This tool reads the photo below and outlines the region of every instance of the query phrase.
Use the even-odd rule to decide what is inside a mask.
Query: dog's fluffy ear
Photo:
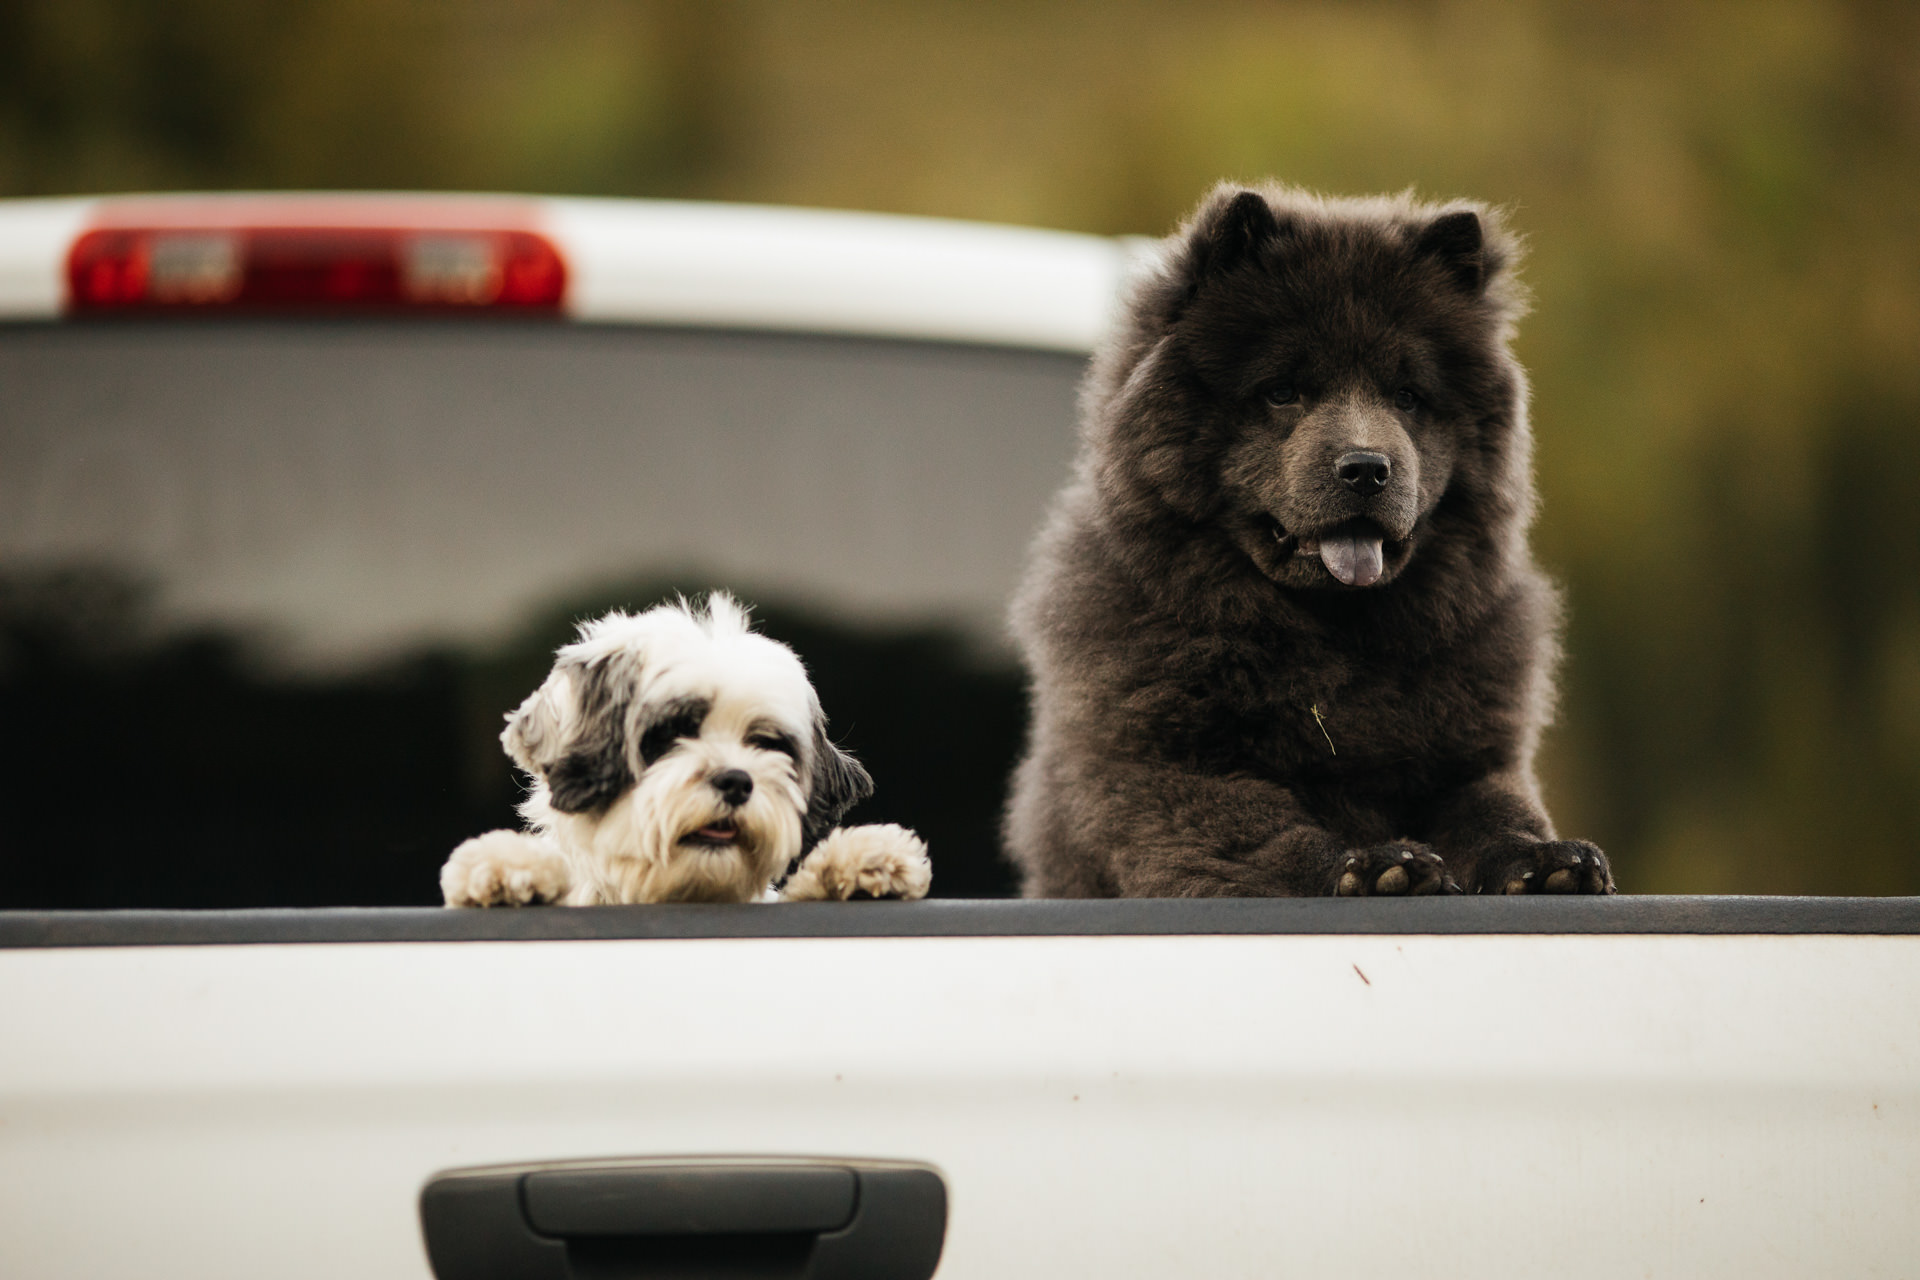
[[[856,759],[836,746],[827,738],[825,724],[823,719],[815,724],[808,806],[803,822],[804,840],[809,847],[831,829],[854,804],[872,794],[875,787],[870,775]]]
[[[632,684],[610,661],[602,661],[563,665],[510,716],[501,740],[508,754],[521,768],[547,782],[551,806],[562,812],[577,813],[603,809],[636,781],[628,760],[626,723]]]
[[[1294,215],[1276,213],[1266,194],[1226,182],[1215,188],[1177,236],[1166,284],[1171,287],[1159,305],[1165,323],[1176,322],[1208,283],[1259,257],[1273,243],[1295,234]]]
[[[556,670],[507,717],[506,726],[500,737],[503,748],[516,765],[529,774],[543,776],[558,757],[566,718],[566,708],[571,699],[570,680],[563,671]]]
[[[1258,254],[1263,246],[1281,235],[1282,227],[1266,198],[1256,191],[1241,189],[1236,194],[1218,193],[1198,215],[1189,238],[1193,277],[1196,284],[1208,277],[1226,272]]]
[[[1421,233],[1414,248],[1417,255],[1434,259],[1445,268],[1458,286],[1468,292],[1477,294],[1483,291],[1492,273],[1500,264],[1497,257],[1489,262],[1480,216],[1471,209],[1446,213],[1433,220]]]

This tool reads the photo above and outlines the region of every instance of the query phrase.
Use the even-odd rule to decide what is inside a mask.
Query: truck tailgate
[[[1476,932],[1464,903],[1370,903],[1342,918],[1370,931],[1325,933],[1326,904],[1185,904],[1164,929],[1107,927],[1064,904],[980,904],[970,937],[964,905],[677,909],[698,927],[641,929],[652,936],[519,937],[505,912],[463,941],[399,927],[391,941],[232,942],[182,916],[191,945],[71,945],[17,921],[0,963],[0,1275],[25,1277],[427,1277],[417,1199],[436,1171],[475,1165],[605,1157],[807,1156],[917,1160],[941,1171],[951,1204],[939,1276],[952,1280],[1071,1277],[1920,1275],[1920,953],[1911,901],[1842,932],[1744,932],[1737,910],[1702,932],[1595,931],[1594,921],[1633,923],[1632,903],[1546,904],[1515,931]],[[1086,930],[988,930],[1005,920],[1091,919]],[[638,908],[520,918],[631,919]],[[844,937],[833,921],[908,921]]]

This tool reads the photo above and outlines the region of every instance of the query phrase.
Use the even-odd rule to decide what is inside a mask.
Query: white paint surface
[[[66,292],[65,267],[67,254],[98,202],[88,199],[32,199],[28,200],[0,200],[0,321],[55,318],[63,308]]]
[[[1077,352],[1089,352],[1112,320],[1130,253],[1127,242],[1057,231],[865,213],[719,204],[572,199],[546,202],[550,227],[574,271],[569,290],[569,311],[579,320],[661,322],[981,342]]]
[[[469,223],[475,210],[501,209],[505,224],[542,230],[552,238],[568,265],[567,312],[582,321],[758,329],[958,341],[1084,353],[1091,350],[1114,316],[1123,275],[1150,244],[1048,230],[870,213],[692,202],[468,196],[425,193],[225,193],[73,200],[0,200],[0,320],[56,318],[65,303],[64,262],[73,242],[91,221],[169,223],[186,214],[206,219],[358,226]]]
[[[818,1154],[931,1160],[953,1194],[944,1280],[1062,1277],[1915,1276],[1920,1258],[1920,938],[1606,936],[734,940],[12,951],[0,960],[0,1275],[46,1277],[425,1277],[414,1202],[422,1181],[439,1168],[508,1161],[626,1155]]]

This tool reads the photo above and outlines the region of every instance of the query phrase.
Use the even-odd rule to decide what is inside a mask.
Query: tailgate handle
[[[928,1280],[941,1257],[946,1221],[946,1189],[940,1175],[929,1166],[877,1161],[691,1161],[680,1159],[452,1170],[434,1177],[421,1192],[420,1213],[430,1263],[437,1280],[836,1280]]]

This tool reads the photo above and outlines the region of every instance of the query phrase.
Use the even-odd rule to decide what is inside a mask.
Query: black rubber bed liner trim
[[[1623,896],[1607,898],[1582,897],[1370,899],[1168,899],[1108,901],[934,900],[912,903],[887,902],[494,909],[354,908],[194,911],[0,912],[0,948],[273,944],[848,937],[853,938],[1166,935],[1855,934],[1920,934],[1920,898]]]

